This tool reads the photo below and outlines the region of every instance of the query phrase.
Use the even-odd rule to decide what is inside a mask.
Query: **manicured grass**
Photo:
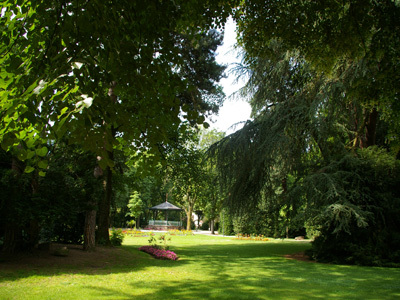
[[[157,260],[143,252],[136,250],[141,246],[149,244],[146,237],[130,237],[125,240],[122,248],[116,252],[117,256],[110,257],[109,263],[94,266],[89,265],[54,267],[29,268],[16,271],[3,270],[0,262],[0,299],[179,299],[396,299],[400,298],[400,269],[396,269],[333,265],[312,263],[286,259],[283,255],[302,251],[308,248],[309,244],[305,242],[273,240],[267,242],[238,240],[226,237],[198,236],[173,236],[169,248],[180,256],[179,261]]]

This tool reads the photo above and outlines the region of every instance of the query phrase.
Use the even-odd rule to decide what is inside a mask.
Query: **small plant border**
[[[236,239],[243,240],[263,241],[269,241],[269,239],[263,235],[257,235],[251,234],[253,235],[247,234],[243,234],[239,233],[238,235],[237,233]]]

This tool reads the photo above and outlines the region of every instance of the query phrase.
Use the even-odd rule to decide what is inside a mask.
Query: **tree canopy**
[[[0,141],[2,149],[10,153],[22,171],[33,174],[35,169],[40,168],[39,175],[44,176],[49,164],[47,157],[51,144],[58,144],[62,137],[68,144],[76,144],[97,156],[96,174],[104,177],[104,195],[99,202],[98,220],[100,237],[107,242],[112,191],[112,176],[115,165],[115,150],[122,151],[131,157],[143,155],[150,166],[159,162],[165,147],[175,136],[181,122],[185,119],[192,124],[206,124],[204,115],[216,111],[224,97],[218,82],[225,68],[215,63],[215,52],[222,39],[215,29],[222,27],[236,1],[216,1],[210,2],[188,1],[66,1],[5,1],[1,10],[0,61]],[[92,221],[96,214],[91,214]]]
[[[213,146],[211,152],[215,154],[223,183],[230,193],[227,204],[239,217],[266,207],[275,208],[270,218],[283,218],[288,226],[294,219],[302,218],[304,226],[317,235],[312,249],[316,259],[367,264],[381,264],[387,261],[398,261],[394,236],[398,235],[396,221],[391,213],[382,213],[397,207],[399,196],[394,184],[398,181],[398,152],[399,116],[398,103],[399,33],[397,20],[400,15],[400,7],[396,1],[326,1],[322,2],[286,1],[245,1],[236,13],[239,43],[243,50],[243,64],[238,69],[248,80],[241,93],[249,99],[254,120],[248,123],[240,130]],[[386,175],[380,172],[387,169]]]
[[[81,2],[37,1],[17,3],[10,1],[3,4],[1,23],[1,120],[1,143],[4,150],[14,150],[22,161],[33,157],[39,153],[32,152],[43,140],[60,138],[68,130],[71,143],[80,143],[103,158],[102,164],[111,164],[107,151],[117,146],[135,145],[135,149],[150,151],[167,138],[167,131],[178,127],[180,109],[186,112],[186,119],[203,124],[204,120],[199,114],[214,110],[221,99],[217,84],[223,69],[219,69],[212,58],[218,44],[213,32],[207,33],[213,26],[221,26],[230,11],[230,2],[215,2],[198,5],[197,1],[157,1]],[[203,43],[206,38],[214,41],[214,45]],[[117,131],[119,139],[113,138]],[[210,95],[204,98],[206,91]]]

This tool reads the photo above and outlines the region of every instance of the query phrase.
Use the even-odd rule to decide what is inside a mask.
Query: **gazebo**
[[[150,229],[158,230],[179,229],[182,227],[182,221],[169,221],[168,218],[168,212],[171,211],[180,211],[184,210],[172,204],[167,201],[165,201],[165,202],[155,206],[154,206],[148,209],[150,210],[157,211],[165,211],[166,220],[149,220],[148,227]]]

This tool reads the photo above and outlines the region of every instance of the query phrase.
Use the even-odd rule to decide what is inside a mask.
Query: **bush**
[[[227,235],[231,235],[234,234],[233,226],[232,222],[232,218],[229,214],[227,210],[223,210],[220,215],[220,221],[218,231],[219,234]]]
[[[200,228],[202,230],[208,230],[209,228],[209,223],[207,222],[203,222]]]
[[[112,229],[110,239],[111,245],[116,246],[121,246],[122,242],[123,242],[124,236],[122,229]]]
[[[153,236],[152,235],[148,241],[150,245],[154,248],[167,250],[169,249],[169,245],[168,247],[167,242],[171,241],[171,237],[167,238],[165,234],[158,236],[158,238],[156,238]]]
[[[399,163],[387,152],[377,148],[372,147],[358,151],[358,156],[349,155],[338,162],[334,162],[327,166],[324,175],[312,178],[315,187],[318,187],[320,194],[330,198],[330,202],[321,207],[319,213],[309,222],[310,229],[319,230],[320,234],[314,240],[312,250],[312,256],[319,261],[364,265],[387,266],[400,265],[400,257],[398,251],[400,244],[400,221],[398,217],[400,213],[400,196],[398,186],[400,186]],[[328,185],[325,178],[329,178]]]

